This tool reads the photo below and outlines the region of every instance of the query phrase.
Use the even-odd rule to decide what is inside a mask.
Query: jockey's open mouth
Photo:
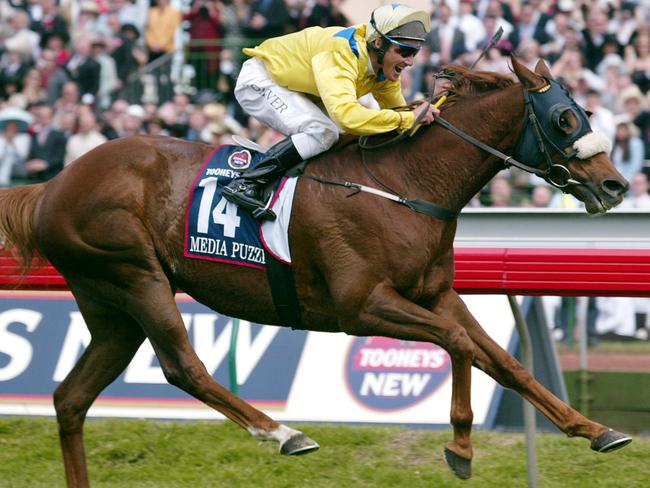
[[[385,57],[390,59],[384,59],[383,71],[386,78],[387,79],[394,81],[398,80],[403,70],[412,65],[413,63],[413,56],[406,58],[404,58],[397,54],[394,54],[396,59],[390,58],[387,56]]]

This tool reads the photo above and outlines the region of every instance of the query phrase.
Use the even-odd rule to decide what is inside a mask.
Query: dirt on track
[[[599,351],[598,348],[589,349],[587,356],[587,369],[592,370],[615,371],[635,371],[650,372],[650,354],[639,352],[627,352]],[[562,370],[575,370],[580,369],[579,355],[578,351],[561,351],[558,353],[560,365]]]

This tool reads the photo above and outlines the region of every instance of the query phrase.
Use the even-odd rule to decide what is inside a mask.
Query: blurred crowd
[[[272,37],[311,26],[352,25],[345,13],[346,0],[0,0],[0,186],[47,180],[84,153],[107,140],[137,134],[168,135],[215,145],[229,141],[234,134],[243,135],[267,148],[283,137],[244,114],[231,93],[242,61],[241,48]],[[432,29],[412,68],[402,73],[403,90],[408,101],[421,98],[431,89],[432,76],[444,63],[472,64],[500,26],[505,32],[500,40],[477,65],[477,69],[509,72],[508,57],[513,53],[532,69],[539,58],[544,58],[555,76],[591,114],[591,127],[607,135],[613,143],[612,161],[632,185],[623,206],[650,209],[650,0],[431,0]],[[572,197],[560,193],[529,174],[513,169],[501,173],[472,202],[473,206],[578,208],[582,204]]]
[[[340,0],[0,0],[0,185],[48,179],[81,154],[108,139],[141,133],[170,135],[217,145],[233,134],[242,134],[267,147],[282,137],[245,115],[231,95],[242,59],[241,47],[256,44],[267,38],[311,26],[351,25]],[[432,75],[444,63],[471,64],[497,29],[502,26],[505,34],[478,64],[478,69],[508,72],[508,56],[513,52],[532,68],[540,56],[547,61],[554,75],[568,87],[577,101],[592,113],[591,125],[613,140],[612,159],[625,177],[634,182],[626,206],[648,206],[647,179],[650,156],[650,2],[646,0],[627,1],[597,0],[434,0],[430,3],[432,30],[412,69],[404,71],[402,80],[407,101],[420,98],[430,90]],[[559,194],[526,173],[514,170],[502,173],[471,204],[485,206],[576,207],[581,203]]]
[[[349,25],[347,18],[338,10],[339,0],[308,2],[288,2],[278,0],[0,0],[0,186],[47,180],[82,154],[109,139],[138,134],[169,135],[215,145],[228,141],[233,134],[242,134],[264,146],[270,146],[283,137],[244,114],[232,94],[242,57],[241,48],[284,33],[315,25]]]

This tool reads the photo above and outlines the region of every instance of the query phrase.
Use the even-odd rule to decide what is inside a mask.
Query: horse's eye
[[[570,110],[564,110],[556,119],[556,125],[560,130],[566,134],[571,134],[577,127],[577,119],[575,114]]]
[[[570,128],[570,124],[566,116],[564,115],[562,115],[559,120],[559,125],[561,129],[565,129]]]

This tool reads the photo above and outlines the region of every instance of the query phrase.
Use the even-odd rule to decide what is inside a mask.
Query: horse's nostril
[[[623,194],[628,190],[629,186],[628,182],[624,180],[605,180],[601,185],[603,190],[609,195],[617,197]]]

